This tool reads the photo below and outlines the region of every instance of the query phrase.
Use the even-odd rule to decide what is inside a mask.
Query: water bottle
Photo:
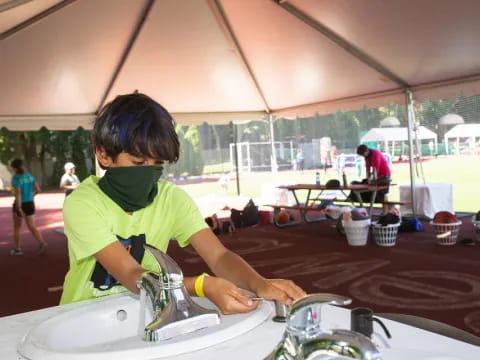
[[[320,185],[320,172],[316,172],[316,185]]]
[[[345,170],[342,175],[343,181],[343,186],[346,187],[348,185],[347,180],[347,179],[346,175]]]

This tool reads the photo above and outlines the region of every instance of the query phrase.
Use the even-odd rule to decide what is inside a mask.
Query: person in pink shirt
[[[382,185],[386,185],[390,184],[391,180],[391,171],[388,163],[386,159],[382,153],[378,150],[372,148],[368,148],[366,145],[362,144],[357,147],[357,154],[365,158],[367,180],[368,178],[371,183],[371,178],[374,168],[375,170],[376,178],[374,181],[375,184]],[[388,193],[388,188],[386,189],[377,191],[376,202],[383,202],[388,201],[387,195]],[[388,205],[384,204],[383,209],[384,212],[388,211]]]
[[[369,178],[372,174],[372,168],[376,169],[376,177],[377,181],[384,178],[388,178],[388,184],[390,181],[391,171],[389,167],[388,163],[384,156],[379,150],[369,148],[363,144],[357,147],[357,154],[364,157],[366,166],[367,178]]]

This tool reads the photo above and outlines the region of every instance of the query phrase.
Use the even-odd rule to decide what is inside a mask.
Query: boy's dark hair
[[[103,107],[95,121],[92,133],[92,141],[94,149],[103,148],[108,156],[115,160],[119,153],[124,152],[141,158],[148,157],[160,161],[176,162],[179,157],[179,141],[175,129],[175,122],[167,110],[148,96],[140,93],[129,94],[117,96],[114,100]]]
[[[366,151],[368,151],[368,147],[366,145],[362,144],[357,147],[357,154],[363,156]]]
[[[20,159],[15,159],[11,162],[10,166],[19,174],[23,174],[24,172],[23,165],[23,161]]]

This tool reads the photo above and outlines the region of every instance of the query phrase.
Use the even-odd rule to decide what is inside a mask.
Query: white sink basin
[[[125,295],[102,301],[98,301],[53,317],[32,328],[23,338],[18,347],[18,352],[27,359],[36,360],[42,359],[59,360],[93,359],[97,360],[110,359],[158,359],[194,351],[208,347],[242,335],[258,326],[268,319],[272,312],[272,305],[267,302],[262,302],[257,309],[247,314],[221,315],[221,321],[219,325],[176,337],[156,343],[149,343],[142,340],[139,334],[140,308],[139,296]],[[192,298],[195,302],[207,308],[214,309],[214,305],[205,298]],[[147,316],[146,323],[150,321]],[[143,324],[141,328],[143,335]]]

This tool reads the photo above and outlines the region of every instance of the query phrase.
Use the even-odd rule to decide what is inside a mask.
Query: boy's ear
[[[112,163],[112,160],[110,156],[108,156],[103,148],[96,148],[95,151],[95,155],[97,159],[97,160],[102,167],[105,168],[109,167]]]

